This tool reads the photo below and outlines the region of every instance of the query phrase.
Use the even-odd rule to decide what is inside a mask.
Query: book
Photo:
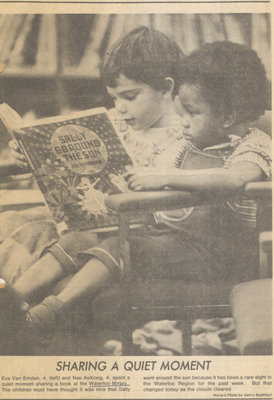
[[[17,188],[25,189],[32,187],[33,183],[32,174],[29,173],[29,169],[20,167],[15,164],[11,154],[9,146],[9,142],[14,138],[13,133],[14,130],[22,125],[22,118],[9,106],[5,102],[0,105],[0,170],[1,200],[3,196],[4,190],[9,190]],[[2,204],[0,199],[0,206]]]
[[[12,138],[13,136],[13,131],[22,124],[22,120],[20,116],[9,106],[5,103],[1,103],[3,104],[0,104],[0,154],[7,149],[8,143]]]
[[[105,206],[105,198],[111,194],[120,193],[127,190],[127,185],[122,175],[126,171],[126,167],[133,165],[132,157],[121,140],[104,108],[97,108],[76,113],[72,115],[46,118],[30,125],[24,125],[14,131],[15,136],[30,165],[39,187],[52,213],[60,232],[68,230],[78,231],[90,229],[96,231],[117,229],[117,217]]]

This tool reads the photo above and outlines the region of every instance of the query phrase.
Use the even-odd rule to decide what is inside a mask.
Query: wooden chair
[[[173,280],[147,279],[137,278],[134,268],[131,264],[128,238],[131,218],[139,214],[150,213],[154,211],[174,209],[202,204],[209,200],[187,192],[179,191],[163,191],[161,192],[142,192],[109,196],[107,203],[108,207],[118,213],[119,219],[119,239],[121,256],[124,261],[125,273],[121,291],[123,298],[125,321],[123,344],[123,353],[127,355],[134,353],[131,335],[136,326],[141,325],[150,320],[183,320],[183,353],[187,355],[191,354],[191,320],[198,318],[231,317],[230,296],[233,287],[237,282],[233,276],[230,280],[219,280],[212,282],[189,282]],[[251,198],[257,200],[259,209],[259,231],[269,229],[271,224],[271,183],[267,182],[249,183],[246,188],[246,194]],[[246,276],[244,280],[251,280],[259,277],[259,262],[258,267]]]

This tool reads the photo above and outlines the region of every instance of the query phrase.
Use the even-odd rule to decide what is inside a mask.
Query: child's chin
[[[135,123],[130,125],[131,129],[135,131],[146,131],[153,127],[152,126],[151,124],[147,124],[135,122]]]
[[[140,124],[133,124],[129,126],[131,127],[131,129],[135,130],[133,131],[138,131],[145,130],[145,128],[144,127],[139,125]]]
[[[126,122],[128,126],[129,126],[133,129],[136,130],[140,130],[141,128],[140,129],[140,124],[134,120],[127,120]]]

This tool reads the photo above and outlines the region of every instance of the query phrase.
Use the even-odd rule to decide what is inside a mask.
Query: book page
[[[273,399],[272,303],[272,215],[270,158],[267,144],[271,135],[272,39],[272,5],[269,0],[109,1],[7,1],[0,1],[0,80],[1,102],[7,104],[23,118],[22,126],[27,130],[36,125],[42,130],[50,121],[63,128],[68,115],[83,118],[91,115],[90,109],[120,109],[123,136],[133,133],[132,139],[124,146],[129,152],[142,167],[136,176],[132,170],[126,173],[129,193],[109,196],[103,205],[115,215],[117,229],[98,233],[79,228],[79,220],[72,221],[77,228],[68,233],[63,211],[56,206],[59,220],[65,222],[61,234],[32,173],[0,179],[0,399]],[[200,180],[224,182],[222,173],[233,168],[233,158],[246,139],[245,120],[237,131],[229,131],[233,138],[208,144],[186,160],[186,171],[180,170],[186,183],[182,184],[174,170],[181,155],[181,140],[189,139],[188,120],[199,113],[195,110],[188,110],[182,89],[172,103],[182,127],[182,134],[175,123],[168,129],[148,129],[153,145],[149,148],[148,137],[121,108],[122,101],[136,101],[115,92],[116,86],[105,87],[100,77],[101,62],[116,42],[141,25],[159,31],[176,42],[186,58],[207,43],[232,42],[254,50],[264,66],[268,83],[266,103],[252,102],[267,110],[247,127],[255,139],[239,155],[244,177],[253,176],[241,192],[231,193],[229,185],[219,192],[213,184],[205,189]],[[69,192],[79,204],[83,201],[71,176],[63,176],[61,169],[58,195],[51,198],[52,204],[65,204],[69,213]],[[14,156],[7,144],[12,135],[5,127],[8,121],[1,117],[1,133],[0,173],[7,170],[7,160]],[[235,112],[225,113],[231,105],[227,100],[235,86],[217,93],[227,106],[220,110],[235,123],[246,99],[240,94]],[[147,87],[166,101],[172,79],[168,76],[161,90],[141,81],[141,88]],[[209,100],[199,88],[200,82],[195,88],[195,105]],[[132,83],[139,96],[140,81],[124,76]],[[128,225],[141,216],[143,223],[130,230]],[[155,103],[142,118],[154,117]],[[87,185],[89,174],[80,170],[80,178]],[[249,64],[239,83],[256,66]],[[33,141],[38,160],[43,149]],[[205,147],[214,148],[214,153],[202,154]],[[88,203],[97,207],[96,198],[91,195]],[[258,75],[252,80],[258,83],[258,99],[261,88]],[[47,172],[43,177],[44,186],[51,173]],[[211,97],[215,108],[221,103]],[[246,162],[246,152],[253,157]],[[216,88],[220,82],[216,72]],[[185,84],[182,76],[179,87]],[[264,141],[257,144],[258,136]],[[64,183],[66,191],[60,189]]]

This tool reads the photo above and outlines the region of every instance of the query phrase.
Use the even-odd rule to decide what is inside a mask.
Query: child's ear
[[[236,121],[236,117],[237,117],[235,110],[233,111],[229,114],[225,116],[223,124],[224,128],[228,128],[232,126]]]
[[[164,80],[164,89],[163,91],[164,95],[172,95],[174,88],[174,80],[170,77],[166,77]]]

